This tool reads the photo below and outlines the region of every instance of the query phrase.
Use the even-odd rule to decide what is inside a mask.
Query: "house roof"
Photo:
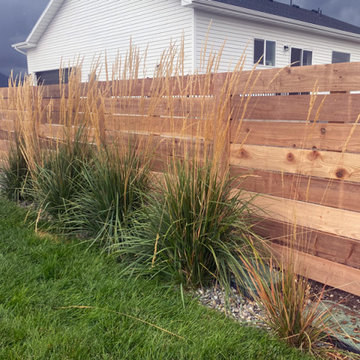
[[[248,9],[274,15],[288,18],[317,25],[339,30],[356,34],[360,34],[360,27],[341,21],[323,14],[317,10],[309,10],[301,8],[297,6],[293,6],[275,1],[271,0],[213,0],[224,4],[242,7]]]

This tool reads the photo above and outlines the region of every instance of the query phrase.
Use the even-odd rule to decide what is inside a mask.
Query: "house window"
[[[334,51],[332,53],[332,63],[337,63],[350,62],[350,54],[348,53],[346,53]]]
[[[302,64],[303,66],[312,65],[312,51],[304,50],[303,49],[303,54],[302,58],[303,60],[303,64]]]
[[[258,63],[262,65],[273,66],[275,66],[275,55],[276,45],[274,41],[265,40],[261,39],[254,39],[254,64]]]
[[[35,73],[38,86],[39,85],[46,85],[59,84],[60,78],[60,69],[56,69],[56,70],[43,71]],[[69,80],[69,76],[71,71],[75,69],[73,68],[66,68],[62,70],[61,74],[62,78],[62,83],[66,84]]]
[[[312,65],[312,51],[300,49],[301,48],[292,48],[291,51],[291,66],[301,66]]]

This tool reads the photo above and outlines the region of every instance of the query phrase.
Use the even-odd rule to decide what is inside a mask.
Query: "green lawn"
[[[24,211],[0,197],[0,359],[83,359],[267,359],[305,359],[304,355],[271,338],[266,334],[253,328],[243,327],[219,314],[204,308],[185,296],[184,307],[179,291],[167,289],[154,281],[122,279],[119,273],[122,265],[95,249],[88,250],[86,244],[80,245],[76,242],[60,240],[49,236],[38,236],[24,224]],[[131,315],[156,325],[184,338],[180,338],[126,316],[105,310],[106,309]],[[97,309],[60,309],[72,305],[83,305],[95,307]]]

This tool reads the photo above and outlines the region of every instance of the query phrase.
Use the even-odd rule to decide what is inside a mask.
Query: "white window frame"
[[[253,64],[256,64],[257,62],[254,61],[255,49],[255,40],[260,40],[264,41],[264,49],[262,58],[263,64],[262,63],[258,63],[259,67],[260,66],[269,67],[275,67],[276,65],[276,54],[277,42],[273,40],[256,37],[256,38],[253,39]],[[267,42],[272,42],[275,44],[274,61],[274,65],[266,65],[266,56]]]
[[[292,65],[291,56],[292,58],[292,48],[301,50],[300,63],[298,66],[304,66],[303,63],[303,52],[306,51],[311,52],[312,55],[311,60],[311,65],[313,65],[313,55],[314,53],[312,49],[299,47],[295,46],[291,46],[290,51],[290,65]],[[310,65],[305,65],[308,66]]]

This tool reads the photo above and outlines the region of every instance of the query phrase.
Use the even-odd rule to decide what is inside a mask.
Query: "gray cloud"
[[[0,72],[8,76],[12,69],[16,72],[22,72],[26,71],[26,57],[16,52],[11,48],[11,44],[18,42],[24,41],[28,35],[47,4],[49,0],[0,0]]]
[[[347,22],[351,23],[357,26],[360,26],[360,0],[293,0],[293,4],[295,4],[307,9],[316,9],[321,8],[324,14],[338,19]],[[291,0],[276,0],[278,1],[289,4]]]

